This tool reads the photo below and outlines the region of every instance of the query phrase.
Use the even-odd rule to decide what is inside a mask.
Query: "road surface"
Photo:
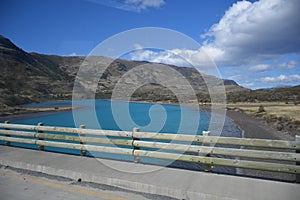
[[[171,199],[153,195],[129,192],[130,191],[122,191],[112,187],[97,184],[85,183],[72,180],[69,180],[65,178],[50,176],[24,171],[22,172],[2,167],[0,170],[0,199],[3,200],[29,200],[27,199],[36,200],[44,199],[51,200],[113,200],[127,200],[135,199],[139,200],[158,199]]]

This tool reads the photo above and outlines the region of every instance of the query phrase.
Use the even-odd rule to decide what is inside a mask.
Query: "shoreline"
[[[236,125],[240,127],[243,133],[243,137],[246,138],[268,139],[277,140],[295,140],[295,137],[287,133],[277,130],[273,127],[269,125],[262,119],[256,118],[253,116],[240,111],[231,110],[227,110],[226,115],[232,119]],[[247,169],[242,169],[241,173],[245,176],[262,178],[279,180],[284,181],[294,181],[296,177],[292,174],[278,173],[263,171]],[[278,161],[278,163],[286,164],[284,162]],[[253,148],[245,147],[245,149],[251,149]],[[250,159],[256,161],[261,161],[256,159]]]
[[[248,114],[242,111],[238,110],[228,109],[227,107],[226,112],[226,116],[230,118],[237,125],[240,130],[244,132],[244,137],[247,138],[267,139],[282,140],[295,140],[295,137],[286,132],[278,130],[269,124],[264,120],[260,118],[256,118],[256,117],[250,114]],[[210,105],[199,105],[199,109],[200,111],[211,112],[211,108]]]
[[[262,119],[256,118],[253,116],[240,111],[226,110],[226,115],[234,121],[234,123],[238,125],[244,133],[244,137],[247,138],[267,139],[290,140],[294,140],[295,138],[291,135],[285,132],[276,130],[275,128],[269,125]]]
[[[71,107],[38,107],[34,108],[18,107],[14,107],[10,109],[9,109],[6,111],[2,111],[1,115],[0,116],[0,121],[14,120],[35,115],[39,115],[52,113],[68,111],[75,110]],[[80,108],[76,108],[74,109],[78,109]]]

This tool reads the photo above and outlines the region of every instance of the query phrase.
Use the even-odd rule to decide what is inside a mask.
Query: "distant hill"
[[[283,89],[284,88],[285,89],[293,87],[294,86],[288,85],[277,85],[279,86],[268,88],[261,88],[256,90],[270,90]]]
[[[1,94],[0,101],[0,108],[22,104],[62,99],[71,99],[74,81],[78,70],[85,58],[78,56],[71,57],[51,55],[46,55],[35,53],[29,53],[22,50],[5,37],[0,36],[0,90]],[[146,63],[151,65],[154,69],[159,64],[139,61],[132,61],[116,59],[114,61],[109,58],[99,56],[93,58],[97,66],[113,61],[103,74],[99,81],[96,94],[96,98],[109,98],[115,85],[122,75],[137,66]],[[205,80],[213,87],[219,87],[220,83],[224,83],[227,92],[233,93],[240,92],[249,92],[250,90],[242,87],[232,80],[221,80],[215,77],[201,74],[193,68],[179,67],[171,65],[167,65],[182,74],[189,82],[197,93],[199,101],[209,101],[209,97]],[[160,85],[150,84],[138,89],[133,95],[132,100],[142,100],[155,101],[168,100],[173,102],[177,101],[175,95],[168,89]],[[142,78],[140,74],[136,74],[134,78],[138,79]],[[173,77],[164,77],[171,80]],[[93,63],[89,64],[93,67]]]
[[[227,100],[231,102],[254,102],[259,101],[278,102],[282,102],[298,104],[300,103],[300,85],[297,86],[280,88],[266,89],[251,90],[247,91],[231,93],[227,94]]]

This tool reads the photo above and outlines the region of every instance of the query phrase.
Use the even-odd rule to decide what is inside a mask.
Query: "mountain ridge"
[[[30,53],[26,52],[17,46],[8,39],[0,35],[0,65],[2,73],[0,76],[0,89],[1,93],[0,102],[0,107],[13,106],[17,105],[62,99],[71,99],[74,81],[79,68],[86,57],[80,56],[70,56],[47,55],[36,53]],[[109,61],[113,61],[100,77],[97,90],[95,94],[96,98],[110,98],[113,89],[118,80],[127,72],[139,65],[148,64],[154,67],[159,64],[143,61],[133,61],[118,59],[113,59],[100,56],[95,57],[96,63],[103,65]],[[196,92],[198,100],[209,101],[209,96],[206,84],[203,78],[210,80],[211,83],[220,82],[218,78],[200,73],[196,70],[192,68],[182,67],[172,65],[162,64],[175,70],[184,76],[189,82]],[[168,100],[172,102],[176,102],[176,96],[170,90],[159,85],[153,85],[149,84],[140,88],[133,95],[132,100],[142,100],[153,101]],[[220,81],[225,85],[227,92],[248,91],[248,89],[241,87],[233,80],[226,80]],[[171,80],[172,77],[165,77]]]

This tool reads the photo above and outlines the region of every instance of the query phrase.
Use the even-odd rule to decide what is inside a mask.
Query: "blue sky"
[[[121,32],[136,28],[147,27],[162,27],[180,32],[200,43],[201,49],[167,49],[163,52],[147,50],[140,50],[128,55],[130,59],[156,61],[180,65],[176,56],[188,56],[190,63],[196,65],[201,61],[199,52],[203,50],[214,60],[223,78],[233,79],[243,86],[254,89],[259,88],[275,87],[281,85],[300,85],[300,28],[299,12],[300,8],[300,0],[270,0],[248,1],[224,0],[95,0],[28,0],[24,1],[18,0],[1,0],[0,13],[0,34],[10,39],[18,46],[26,51],[48,54],[67,55],[88,55],[90,51],[100,43],[110,37]]]

